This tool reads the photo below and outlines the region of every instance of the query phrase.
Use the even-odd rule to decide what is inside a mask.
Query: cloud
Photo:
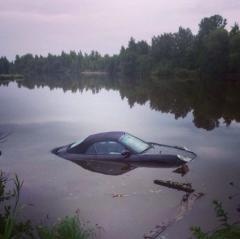
[[[123,0],[119,1],[107,0],[43,0],[39,1],[25,0],[10,0],[6,1],[2,1],[0,11],[0,35],[1,39],[0,54],[13,58],[17,54],[23,54],[29,52],[36,54],[59,53],[63,50],[78,50],[89,51],[94,48],[102,53],[108,53],[112,54],[118,52],[122,44],[126,45],[131,35],[138,40],[144,39],[150,41],[152,36],[166,32],[170,32],[177,31],[179,26],[190,27],[196,33],[198,30],[198,24],[203,17],[209,16],[217,13],[226,17],[231,25],[236,21],[240,21],[239,17],[240,3],[238,0],[231,0],[227,1],[221,0],[180,0],[176,1],[162,0]]]

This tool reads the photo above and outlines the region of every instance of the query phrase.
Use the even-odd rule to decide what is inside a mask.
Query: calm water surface
[[[153,92],[147,96],[138,92],[133,98],[134,88],[130,95],[117,87],[108,87],[83,86],[80,91],[76,90],[68,91],[62,87],[49,90],[51,86],[36,87],[14,82],[0,86],[0,133],[10,132],[6,142],[0,145],[3,154],[0,159],[1,170],[11,173],[17,173],[24,182],[22,197],[22,202],[28,205],[25,209],[24,215],[31,218],[35,221],[43,220],[48,213],[50,220],[72,214],[79,208],[81,218],[89,222],[90,227],[98,223],[102,228],[99,233],[101,238],[142,238],[144,234],[162,222],[175,217],[180,206],[184,194],[154,184],[153,180],[158,179],[192,183],[193,187],[199,192],[205,193],[204,197],[198,200],[190,211],[179,221],[164,233],[170,238],[185,238],[189,233],[189,227],[193,225],[201,225],[206,228],[215,223],[211,203],[212,199],[221,199],[227,209],[233,214],[240,197],[229,200],[227,196],[237,193],[237,189],[230,187],[229,182],[234,182],[239,185],[240,159],[240,126],[238,122],[239,110],[233,102],[239,101],[239,97],[232,97],[224,107],[225,111],[218,112],[220,99],[214,99],[213,94],[205,95],[203,105],[199,103],[195,108],[189,102],[180,102],[181,108],[178,113],[176,106],[182,97]],[[85,137],[92,133],[114,130],[121,130],[126,131],[146,140],[175,145],[185,145],[197,153],[198,157],[188,165],[190,170],[183,178],[170,169],[148,168],[138,168],[118,176],[105,175],[84,169],[79,166],[51,154],[50,150],[57,146],[63,145]],[[215,114],[211,119],[207,118],[210,112],[203,107],[209,104],[207,100],[212,103],[211,110]],[[118,193],[122,197],[112,197]],[[150,99],[155,94],[155,99]]]

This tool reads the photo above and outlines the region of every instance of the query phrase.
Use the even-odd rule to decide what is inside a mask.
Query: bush
[[[200,227],[195,227],[191,228],[192,231],[195,238],[200,239],[239,239],[240,237],[240,225],[238,224],[230,224],[229,221],[228,215],[224,210],[221,203],[217,201],[214,201],[216,215],[221,223],[221,225],[219,229],[217,229],[212,233],[204,233]]]

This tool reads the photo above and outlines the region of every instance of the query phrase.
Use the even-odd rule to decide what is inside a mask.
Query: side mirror
[[[123,152],[120,154],[126,158],[130,156],[131,154],[131,152],[127,150],[123,150],[125,151],[121,151]]]

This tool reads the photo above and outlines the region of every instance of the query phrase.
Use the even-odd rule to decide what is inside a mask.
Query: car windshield
[[[137,153],[141,153],[148,149],[149,147],[150,149],[150,145],[139,139],[133,136],[128,134],[124,134],[124,135],[120,137],[119,141],[123,143],[126,146],[130,148]]]

